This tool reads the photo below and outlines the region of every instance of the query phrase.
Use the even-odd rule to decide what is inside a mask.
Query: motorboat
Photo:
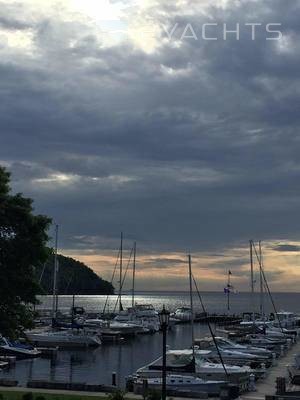
[[[250,328],[254,326],[258,328],[261,332],[268,336],[272,337],[285,338],[289,337],[293,340],[298,334],[298,328],[290,329],[284,328],[283,326],[279,326],[275,325],[275,321],[266,320],[255,320],[254,322],[246,321],[242,321],[240,324],[241,326]]]
[[[212,351],[196,350],[188,349],[186,350],[168,350],[166,356],[167,372],[176,374],[191,375],[206,380],[228,380],[232,383],[237,383],[242,390],[246,390],[249,382],[249,377],[252,372],[251,368],[247,366],[242,367],[230,365],[224,365],[207,361]],[[162,371],[162,356],[149,364],[136,370],[136,375],[141,378],[156,378],[161,377]],[[195,358],[192,357],[194,353]]]
[[[29,331],[25,332],[26,336],[31,343],[36,344],[47,347],[50,346],[58,346],[59,348],[72,347],[96,347],[101,345],[101,340],[99,335],[92,333],[85,332],[84,330],[61,330],[57,331]]]
[[[263,329],[253,324],[250,325],[237,325],[225,326],[227,327],[222,329],[218,328],[217,327],[217,332],[221,333],[224,337],[224,335],[229,339],[237,340],[237,341],[242,339],[243,338],[247,335],[252,334],[262,334],[264,333]]]
[[[177,308],[174,313],[171,314],[171,317],[175,319],[179,322],[186,322],[191,321],[193,315],[193,319],[194,317],[194,313],[193,313],[191,308],[189,307],[179,307],[181,308]]]
[[[130,307],[126,310],[120,311],[118,315],[114,319],[114,321],[128,323],[133,323],[142,327],[146,329],[150,333],[159,331],[160,327],[159,319],[158,314],[154,308],[151,304],[136,304],[134,307]]]
[[[273,352],[269,350],[261,348],[248,345],[244,345],[236,343],[233,341],[229,339],[224,337],[217,336],[216,335],[215,340],[218,346],[223,349],[240,351],[238,352],[243,353],[253,354],[262,357],[267,360],[271,361],[275,358],[276,354]],[[195,340],[195,344],[197,344],[197,340]]]
[[[143,333],[145,332],[146,328],[140,325],[133,322],[121,322],[113,320],[109,321],[109,325],[110,329],[119,331],[125,336],[135,336],[136,334]]]
[[[136,303],[134,307],[128,308],[129,312],[135,313],[134,314],[138,317],[158,317],[158,312],[157,312],[152,304],[140,304]]]
[[[233,347],[229,348],[225,348],[220,344],[216,340],[217,346],[212,338],[203,338],[195,341],[195,345],[196,345],[202,350],[209,350],[212,352],[208,357],[209,360],[215,360],[220,361],[220,355],[225,363],[231,365],[237,365],[242,366],[247,365],[254,369],[268,367],[272,365],[272,358],[270,362],[268,357],[260,355],[253,354],[245,352],[241,352],[237,349]]]
[[[275,313],[271,313],[269,317],[263,318],[260,314],[254,313],[243,313],[243,321],[239,324],[244,325],[249,325],[253,324],[261,326],[269,325],[271,324],[279,328],[290,329],[300,328],[300,317],[296,314],[292,312],[286,311],[280,311]]]
[[[16,341],[11,341],[6,338],[1,336],[0,339],[0,354],[2,355],[9,356],[13,356],[17,358],[18,359],[22,359],[39,357],[42,353],[34,347],[34,346]]]
[[[278,327],[281,327],[289,329],[292,328],[299,328],[300,324],[300,317],[295,314],[296,313],[284,311],[281,311],[276,313],[277,318],[279,319],[280,323],[278,321],[274,320],[274,325]]]
[[[222,390],[228,385],[228,382],[224,381],[205,380],[195,376],[191,375],[182,375],[172,374],[166,376],[166,387],[167,391],[185,391],[195,393],[195,394],[200,392],[205,393],[212,395],[218,396]],[[161,389],[162,383],[162,378],[159,377],[155,378],[151,378],[147,379],[147,383],[148,389]],[[133,381],[134,387],[134,392],[139,393],[142,388],[144,383],[142,379],[138,378]]]
[[[278,355],[282,353],[282,349],[286,349],[289,345],[287,339],[281,339],[271,338],[266,336],[262,334],[247,334],[243,340],[243,343],[246,343],[251,345],[252,346],[258,347],[270,350],[274,352]]]
[[[145,328],[140,325],[130,322],[121,322],[113,320],[107,320],[96,318],[92,319],[86,319],[84,322],[84,327],[89,328],[97,328],[100,334],[108,329],[113,332],[118,332],[122,337],[134,336],[139,333],[143,333]]]

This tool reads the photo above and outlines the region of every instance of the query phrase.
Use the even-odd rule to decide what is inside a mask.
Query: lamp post
[[[159,315],[160,325],[163,335],[163,355],[162,376],[162,400],[166,400],[166,371],[167,373],[166,364],[166,341],[167,331],[169,323],[169,319],[170,313],[165,308],[165,306],[162,307],[164,308],[160,311]]]

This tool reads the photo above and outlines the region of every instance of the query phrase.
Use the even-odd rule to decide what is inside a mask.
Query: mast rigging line
[[[228,379],[229,375],[225,365],[221,354],[219,348],[215,339],[215,335],[214,334],[210,323],[208,319],[207,321],[208,327],[216,348],[219,357],[226,376]],[[198,295],[201,305],[203,311],[207,316],[206,310],[203,303],[201,294],[200,294],[197,283],[193,274],[192,272],[191,274],[192,278]],[[191,345],[194,346],[194,343]],[[193,319],[193,314],[192,317]]]
[[[258,255],[255,245],[253,241],[253,246],[260,268],[261,273],[265,283],[265,286],[268,292],[273,308],[279,324],[280,328],[283,334],[283,328],[280,319],[279,319],[277,311],[274,300],[269,287],[264,271],[262,267],[261,261]]]
[[[123,287],[126,277],[129,267],[129,266],[132,256],[134,250],[134,246],[133,248],[132,246],[130,254],[125,271],[120,287],[121,291],[123,288]],[[116,310],[117,305],[119,301],[120,295],[120,293],[119,293],[117,298],[116,301],[114,308],[114,312],[113,310],[114,313]]]
[[[43,278],[47,263],[47,261],[43,264],[43,268],[41,274],[40,273],[39,284],[43,283],[42,282]]]
[[[120,249],[119,249],[116,261],[113,272],[110,282],[112,285],[115,276],[118,263],[120,255]],[[104,314],[106,309],[107,303],[108,305],[108,300],[110,295],[108,294],[106,298],[106,299],[103,309],[102,314]]]

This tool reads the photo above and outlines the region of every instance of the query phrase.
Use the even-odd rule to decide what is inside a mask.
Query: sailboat
[[[122,298],[122,290],[127,270],[127,267],[123,277],[123,232],[121,232],[120,243],[120,247],[112,278],[112,282],[115,275],[118,262],[119,262],[119,287],[117,300],[115,304],[115,308],[120,307],[116,317],[111,318],[111,315],[107,316],[105,313],[108,300],[108,295],[102,313],[102,317],[90,319],[85,319],[83,323],[84,327],[89,328],[97,328],[102,338],[112,338],[117,335],[124,338],[134,336],[140,333],[144,333],[146,328],[140,323],[132,318],[129,318],[128,311],[123,309]],[[134,275],[135,273],[135,253],[136,245],[134,245]],[[129,260],[130,261],[132,253],[131,254]]]
[[[67,329],[69,330],[36,332],[34,331],[26,332],[27,339],[36,345],[45,346],[45,347],[52,346],[57,346],[61,348],[70,347],[74,348],[85,347],[96,347],[101,345],[101,341],[100,337],[96,334],[91,334],[83,330],[71,330]]]
[[[159,319],[158,314],[154,308],[151,304],[135,304],[135,287],[136,265],[136,241],[134,243],[132,251],[133,255],[132,282],[132,302],[131,306],[124,310],[121,302],[122,289],[124,280],[120,274],[120,279],[119,298],[120,303],[119,312],[115,318],[114,317],[114,322],[131,324],[139,327],[139,333],[153,333],[159,331],[160,327]],[[121,264],[122,256],[122,235],[121,237],[120,260],[120,271],[122,271],[122,262]]]
[[[64,328],[60,330],[55,329],[56,325],[56,320],[58,312],[58,296],[57,283],[59,267],[58,260],[58,224],[55,227],[55,247],[54,262],[53,285],[52,315],[52,327],[41,330],[40,329],[27,331],[25,333],[28,340],[32,343],[46,347],[51,346],[57,346],[61,348],[68,347],[81,347],[98,346],[102,343],[99,335],[93,332],[91,333],[77,327],[75,329],[71,328]]]
[[[259,331],[257,338],[261,344],[264,338],[269,339],[275,339],[282,340],[289,339],[293,340],[298,334],[297,324],[298,320],[294,313],[284,312],[277,312],[276,307],[265,276],[263,265],[263,259],[261,241],[258,242],[258,252],[254,242],[250,239],[250,255],[251,277],[251,292],[252,316],[251,321],[245,320],[240,323],[241,327],[253,327],[254,331],[256,327]],[[260,312],[258,318],[254,308],[254,287],[253,264],[253,250],[259,265],[260,289],[260,304],[259,308]],[[265,289],[268,294],[274,310],[273,319],[267,319],[265,315],[264,302]],[[256,338],[253,331],[253,334],[251,335],[252,343],[255,343]],[[294,331],[290,329],[294,327]]]

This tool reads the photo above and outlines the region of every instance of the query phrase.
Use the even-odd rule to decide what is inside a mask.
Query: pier
[[[264,380],[258,381],[256,386],[257,390],[251,393],[246,393],[240,396],[240,400],[265,400],[265,396],[271,396],[276,394],[276,378],[281,377],[288,377],[287,366],[292,364],[295,355],[300,352],[300,341],[299,341],[291,347],[285,355],[277,360],[277,365],[271,368]],[[287,383],[287,390],[291,389]],[[279,397],[283,399],[283,395]]]

